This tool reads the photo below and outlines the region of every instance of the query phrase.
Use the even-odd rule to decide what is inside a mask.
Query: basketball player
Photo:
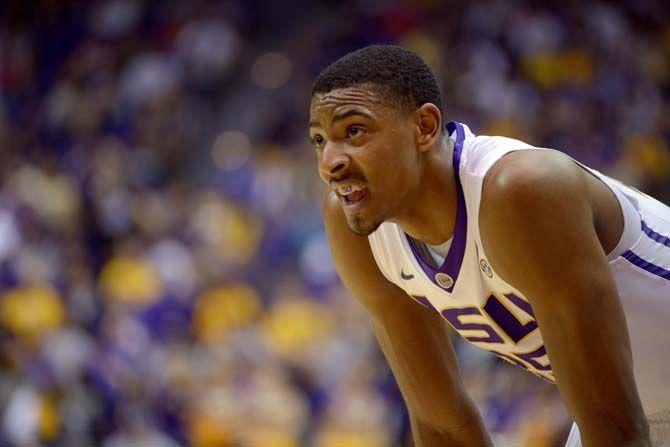
[[[310,111],[310,134],[318,159],[319,174],[331,189],[324,201],[324,220],[336,269],[347,288],[369,311],[377,337],[407,403],[416,446],[491,446],[476,408],[464,390],[445,322],[471,343],[557,385],[574,422],[568,446],[607,447],[659,446],[670,437],[670,208],[557,152],[505,137],[474,135],[465,124],[450,122],[444,126],[441,95],[433,73],[416,54],[395,46],[371,46],[347,55],[326,68],[314,82]]]

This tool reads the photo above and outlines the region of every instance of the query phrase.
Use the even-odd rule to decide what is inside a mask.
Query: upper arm
[[[626,322],[612,273],[594,228],[594,214],[587,190],[588,174],[567,157],[555,152],[522,151],[505,156],[495,164],[485,179],[480,212],[481,235],[491,265],[509,283],[513,285],[529,299],[537,319],[560,391],[570,411],[580,426],[585,445],[605,439],[617,430],[622,437],[637,436],[644,427],[642,409],[633,376],[631,351]]]
[[[437,313],[417,303],[402,290],[387,280],[378,269],[366,237],[358,236],[349,230],[341,208],[334,198],[326,197],[324,204],[324,221],[335,266],[345,286],[367,309],[371,317],[376,336],[398,383],[412,415],[432,425],[447,427],[458,424],[465,418],[471,417],[473,409],[463,389],[454,352],[450,342],[446,326]]]

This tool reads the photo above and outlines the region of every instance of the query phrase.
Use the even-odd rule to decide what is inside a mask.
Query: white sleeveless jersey
[[[483,249],[478,224],[478,217],[483,180],[490,167],[504,155],[515,150],[543,150],[517,140],[503,137],[474,136],[464,124],[451,122],[446,126],[454,143],[453,163],[457,188],[457,212],[453,241],[443,265],[436,267],[426,260],[432,259],[425,246],[409,237],[398,225],[386,221],[368,238],[378,266],[387,279],[403,289],[417,301],[437,311],[466,340],[540,377],[556,382],[530,302],[512,285],[501,279],[491,266]],[[594,170],[585,167],[608,186],[616,195],[624,212],[624,230],[619,244],[608,257],[628,324],[634,361],[634,371],[639,393],[647,414],[670,409],[670,208],[657,201]],[[607,374],[603,371],[594,371],[594,375]]]

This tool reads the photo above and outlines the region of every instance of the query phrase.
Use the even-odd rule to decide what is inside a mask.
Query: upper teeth
[[[341,195],[347,195],[359,190],[364,189],[362,186],[350,185],[344,185],[346,186],[341,186],[337,187],[337,192]]]

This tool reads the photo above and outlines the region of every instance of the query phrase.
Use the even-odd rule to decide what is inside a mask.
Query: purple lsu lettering
[[[492,294],[488,296],[482,309],[495,323],[508,339],[517,344],[538,328],[538,326],[530,304],[512,293],[504,295],[507,300],[532,318],[524,324],[506,307],[496,295]],[[464,323],[460,318],[464,316],[483,315],[480,309],[472,306],[461,308],[446,308],[438,311],[426,297],[411,295],[415,300],[439,313],[457,331],[468,341],[477,343],[504,344],[504,340],[497,330],[492,326],[484,323]],[[503,353],[498,351],[492,346],[489,350],[505,360],[551,382],[555,382],[550,363],[542,364],[538,360],[546,355],[546,348],[542,345],[530,352],[521,352]],[[461,331],[480,331],[480,336],[467,335]]]

